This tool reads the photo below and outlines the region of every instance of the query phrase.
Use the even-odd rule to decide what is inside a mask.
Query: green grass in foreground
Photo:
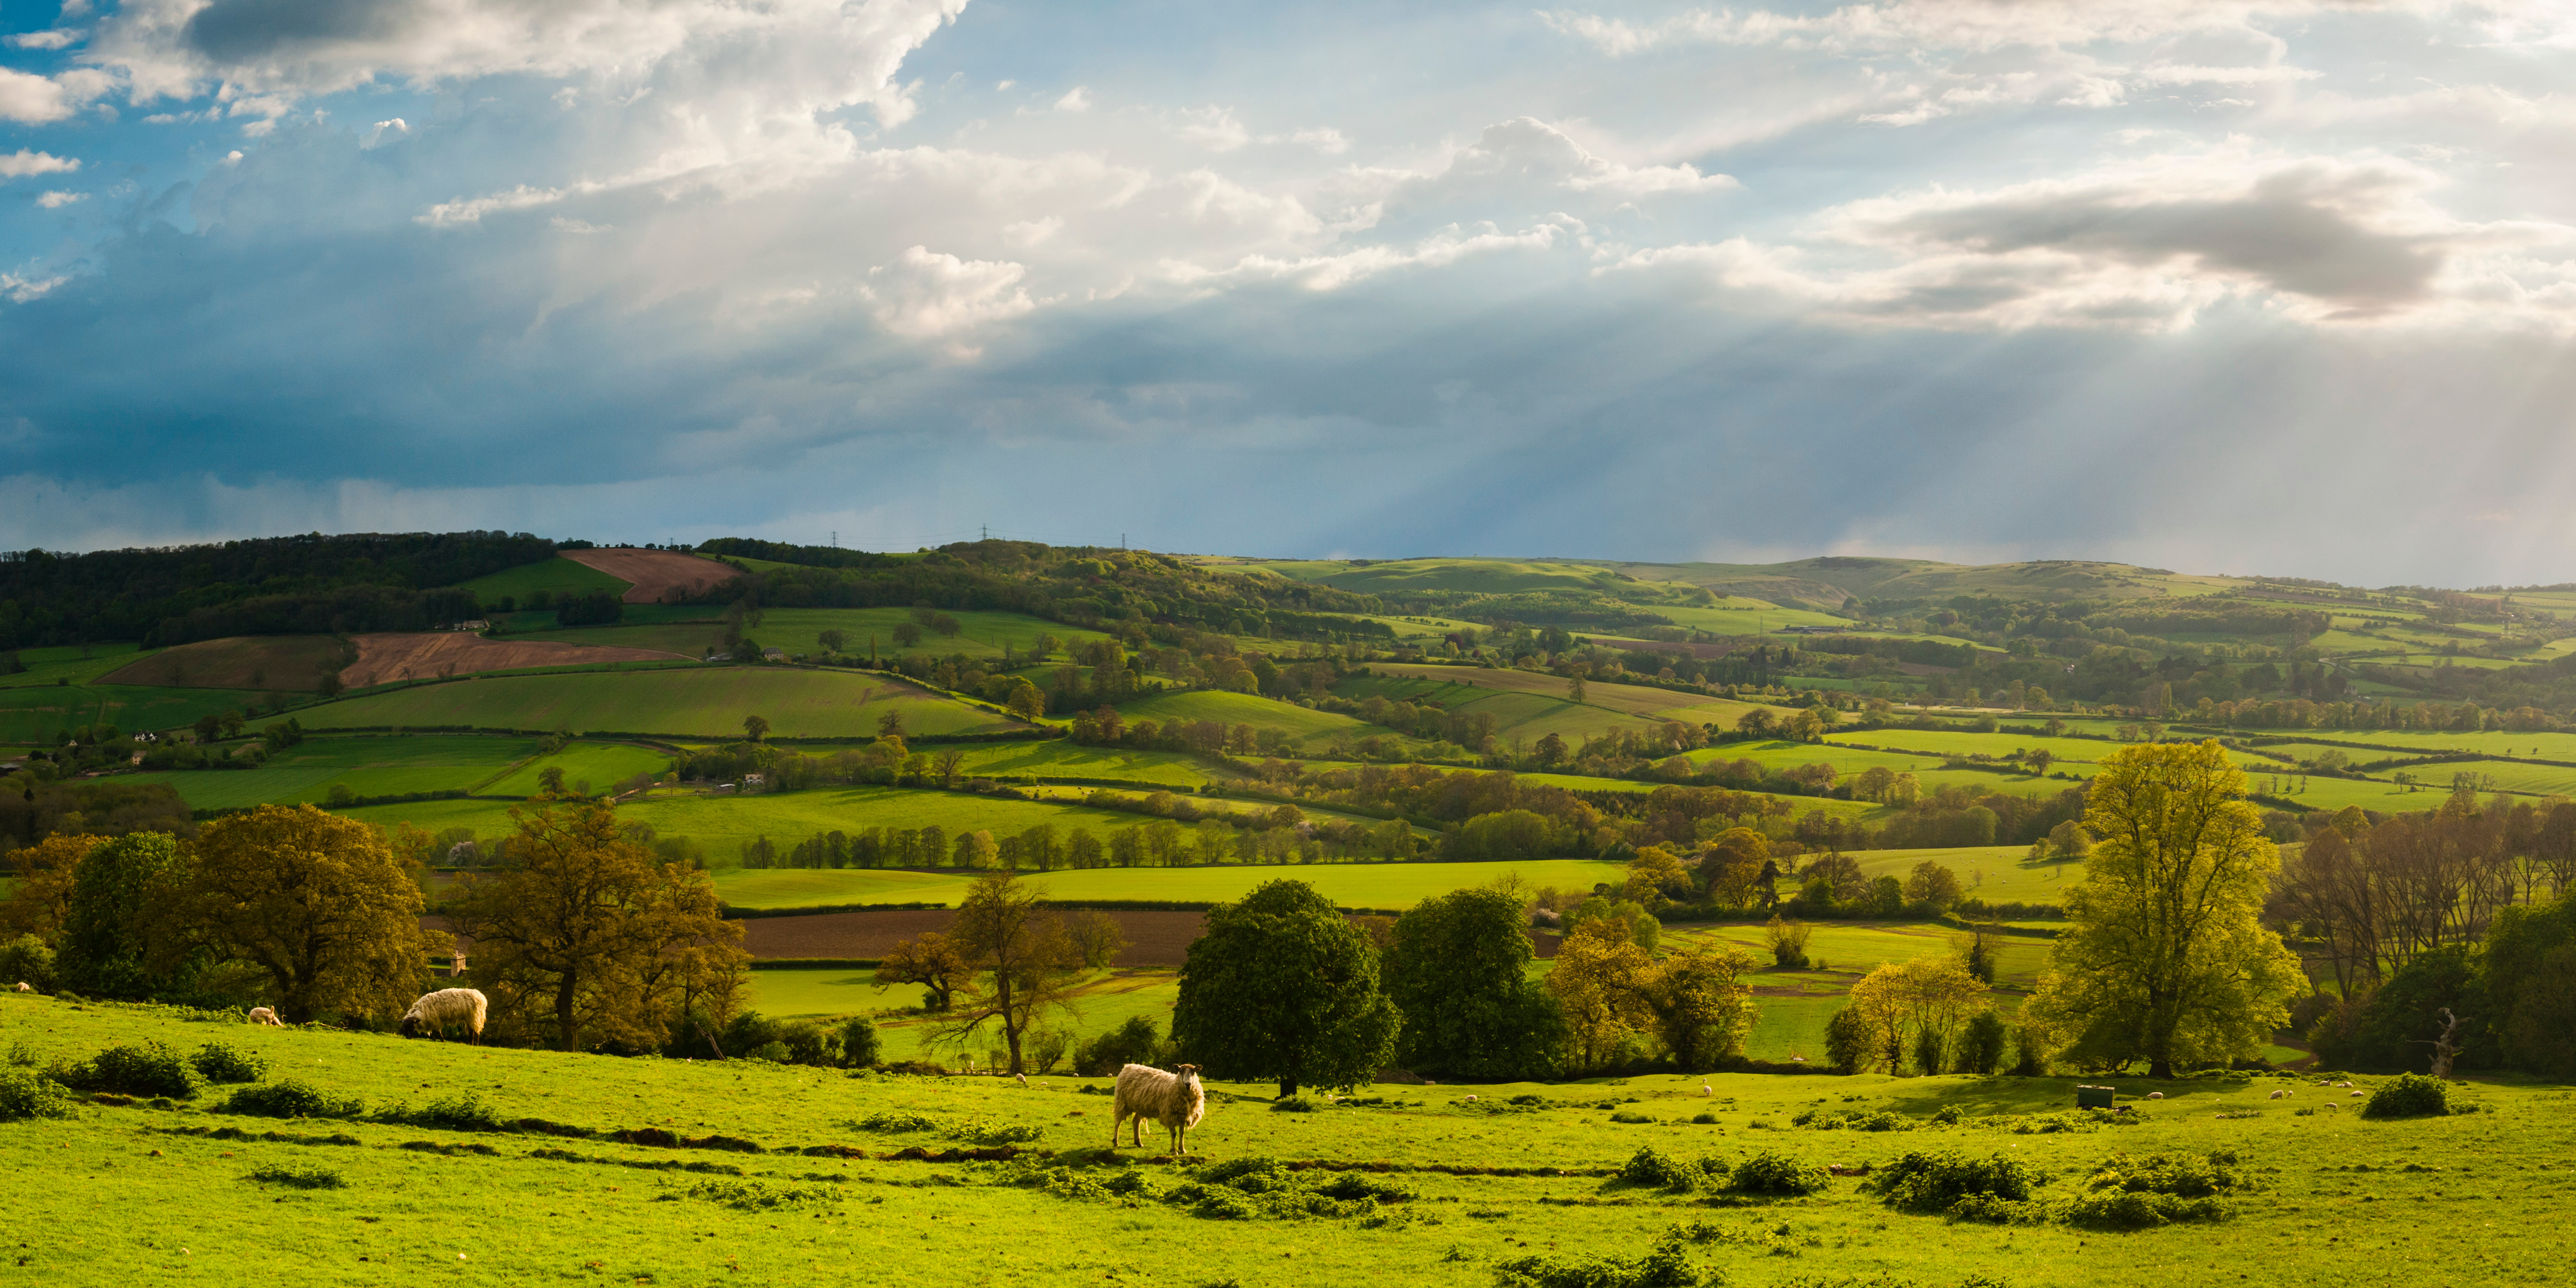
[[[738,737],[746,716],[762,715],[778,737],[872,737],[884,712],[900,710],[907,734],[983,733],[1022,727],[1017,721],[874,674],[758,666],[714,666],[666,670],[495,677],[414,687],[332,703],[300,716],[310,728],[456,726]]]
[[[218,1037],[330,1092],[384,1105],[470,1090],[504,1117],[746,1138],[771,1150],[747,1154],[342,1122],[277,1123],[184,1109],[81,1107],[73,1120],[0,1123],[0,1170],[13,1178],[10,1260],[54,1283],[727,1283],[974,1282],[1450,1285],[1487,1282],[1501,1259],[1545,1253],[1635,1259],[1672,1225],[1703,1221],[1720,1237],[1684,1246],[1690,1262],[1740,1288],[1857,1281],[1948,1288],[1977,1275],[2023,1288],[2175,1288],[2179,1285],[2511,1285],[2556,1282],[2572,1249],[2562,1221],[2564,1160],[2576,1151],[2576,1109],[2562,1088],[2488,1085],[2465,1092],[2484,1112],[2445,1118],[2368,1122],[2349,1110],[2296,1117],[2328,1096],[2299,1078],[2106,1079],[2131,1099],[2160,1090],[2137,1126],[2019,1135],[1995,1118],[2065,1110],[2074,1078],[1651,1076],[1573,1086],[1377,1087],[1395,1105],[1267,1113],[1268,1085],[1216,1083],[1192,1147],[1212,1161],[1262,1156],[1583,1170],[1615,1168],[1643,1145],[1686,1159],[1776,1150],[1806,1164],[1885,1165],[1916,1149],[2004,1155],[2058,1175],[2053,1192],[2115,1153],[2236,1151],[2262,1183],[2225,1222],[2117,1234],[2052,1225],[2002,1227],[1897,1213],[1843,1178],[1809,1198],[1712,1207],[1587,1175],[1498,1177],[1403,1171],[1380,1177],[1415,1193],[1376,1223],[1334,1218],[1213,1223],[1172,1204],[1071,1199],[1014,1184],[1003,1166],[885,1161],[900,1146],[954,1142],[858,1128],[879,1112],[1034,1129],[1036,1150],[1069,1150],[1105,1142],[1107,1097],[1076,1094],[1076,1079],[868,1078],[742,1062],[677,1062],[473,1047],[362,1034],[185,1023],[160,1013],[0,996],[0,1034],[39,1061],[86,1056],[112,1043],[160,1040],[185,1049]],[[1786,1128],[1811,1103],[1839,1112],[1888,1111],[1912,1130],[1878,1133]],[[700,1180],[756,1182],[785,1201],[768,1208],[729,1207]],[[340,1187],[299,1191],[260,1183],[254,1172],[319,1169],[337,1174]],[[1189,1178],[1147,1151],[1122,1151],[1158,1192]],[[615,1163],[701,1162],[740,1169],[740,1177],[635,1169]],[[848,1161],[778,1151],[823,1143],[857,1146],[872,1156]],[[268,1129],[310,1138],[345,1132],[354,1146],[259,1140]],[[168,1130],[241,1126],[253,1139],[219,1141]],[[1534,1112],[1487,1112],[1522,1092],[1542,1098]],[[1612,1124],[1604,1098],[1650,1121]]]

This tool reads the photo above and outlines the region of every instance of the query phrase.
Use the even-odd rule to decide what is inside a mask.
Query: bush
[[[74,1065],[56,1065],[47,1075],[74,1090],[187,1099],[195,1097],[205,1084],[195,1068],[173,1048],[154,1041],[141,1046],[120,1045],[107,1048],[90,1060]]]
[[[51,993],[57,984],[57,969],[55,952],[43,939],[27,933],[0,945],[0,989],[13,988],[18,981],[28,983],[40,992]]]
[[[1621,1168],[1617,1179],[1625,1183],[1677,1192],[1690,1190],[1699,1183],[1702,1173],[1699,1167],[1661,1154],[1650,1146],[1639,1148]]]
[[[1828,1022],[1825,1039],[1828,1062],[1838,1073],[1859,1073],[1874,1063],[1871,1039],[1862,1015],[1854,1008],[1847,1005],[1835,1012]]]
[[[293,1169],[271,1166],[250,1173],[248,1179],[265,1184],[278,1184],[300,1189],[344,1188],[345,1182],[337,1172],[321,1168]]]
[[[2010,1031],[2002,1019],[1991,1011],[1984,1011],[1972,1018],[1965,1028],[1956,1055],[1956,1070],[1961,1073],[1988,1075],[1995,1073],[2004,1063]]]
[[[52,1082],[22,1069],[0,1067],[0,1121],[34,1118],[68,1118],[73,1113],[68,1101]]]
[[[1076,1073],[1087,1076],[1115,1076],[1125,1064],[1153,1064],[1160,1044],[1156,1026],[1149,1017],[1136,1016],[1078,1048],[1075,1058]]]
[[[1269,1107],[1271,1112],[1313,1113],[1318,1110],[1317,1104],[1309,1098],[1302,1096],[1291,1096],[1274,1101]]]
[[[844,1022],[839,1033],[842,1066],[848,1068],[873,1067],[881,1062],[883,1053],[880,1036],[873,1022],[864,1017],[855,1017]]]
[[[1507,1288],[1693,1288],[1704,1283],[1724,1282],[1722,1276],[1707,1274],[1693,1267],[1684,1255],[1684,1233],[1678,1226],[1661,1236],[1651,1251],[1638,1260],[1568,1256],[1523,1257],[1501,1262],[1496,1267],[1497,1282]]]
[[[1796,1196],[1815,1193],[1825,1189],[1829,1183],[1828,1173],[1821,1167],[1805,1163],[1780,1152],[1766,1150],[1754,1155],[1732,1169],[1728,1189],[1741,1193]]]
[[[2410,1073],[2402,1075],[2375,1090],[2364,1105],[2362,1115],[2367,1118],[2389,1118],[2444,1115],[2451,1112],[2446,1085],[2438,1079]]]
[[[380,1112],[377,1116],[381,1121],[412,1126],[474,1132],[495,1132],[505,1130],[508,1124],[472,1091],[465,1091],[431,1102],[421,1110],[410,1110],[407,1105],[397,1105]]]
[[[2020,1076],[2044,1076],[2049,1063],[2049,1050],[2045,1034],[2034,1026],[2025,1024],[2015,1028],[2013,1062],[2010,1072]]]
[[[363,1102],[355,1098],[335,1098],[300,1080],[288,1079],[277,1083],[247,1087],[233,1093],[221,1108],[222,1112],[281,1118],[355,1118],[364,1114]]]
[[[2037,1170],[1999,1154],[1977,1161],[1956,1150],[1936,1153],[1912,1152],[1861,1182],[1862,1192],[1878,1194],[1887,1205],[1902,1211],[1968,1219],[2002,1221],[2031,1212],[2026,1207],[2034,1198],[2034,1188],[2045,1179]]]
[[[741,1058],[753,1059],[782,1064],[790,1063],[792,1055],[790,1048],[782,1041],[772,1041],[740,1053]]]
[[[745,1011],[737,1014],[724,1028],[721,1043],[723,1052],[729,1057],[740,1058],[750,1057],[761,1048],[782,1041],[784,1026],[753,1011]]]
[[[2174,1223],[2220,1221],[2232,1214],[2224,1196],[2251,1185],[2233,1152],[2219,1151],[2202,1156],[2156,1154],[2134,1159],[2125,1154],[2115,1154],[2082,1182],[2083,1194],[2067,1206],[2062,1216],[2070,1224],[2106,1229],[2134,1230]]]
[[[241,1051],[220,1043],[210,1042],[200,1046],[189,1058],[191,1066],[210,1083],[231,1084],[256,1082],[265,1077],[268,1067],[266,1059],[257,1053]]]
[[[1615,1124],[1653,1124],[1656,1120],[1648,1114],[1622,1110],[1611,1114],[1609,1121]]]
[[[1915,1062],[1919,1073],[1926,1075],[1938,1074],[1947,1067],[1947,1045],[1943,1034],[1927,1025],[1918,1032],[1914,1053]]]
[[[812,1067],[838,1067],[842,1061],[838,1034],[813,1021],[799,1021],[783,1026],[778,1042],[787,1048],[787,1058],[781,1062]]]

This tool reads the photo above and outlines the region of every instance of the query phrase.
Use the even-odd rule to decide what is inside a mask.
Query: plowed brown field
[[[354,687],[436,676],[450,666],[456,673],[624,661],[683,660],[679,654],[647,649],[580,645],[542,641],[494,640],[463,632],[369,634],[355,637],[359,657],[340,672],[345,682]]]
[[[621,598],[628,604],[656,604],[675,592],[688,592],[720,583],[736,575],[731,567],[710,559],[674,551],[613,548],[561,551],[562,556],[632,584]]]

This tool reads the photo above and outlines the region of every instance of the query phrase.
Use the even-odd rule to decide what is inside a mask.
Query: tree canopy
[[[423,900],[412,868],[400,860],[375,828],[305,805],[290,807],[266,805],[207,824],[189,848],[193,862],[173,893],[156,933],[155,958],[164,962],[198,945],[256,965],[267,977],[281,1018],[300,1024],[325,1012],[380,1015],[398,1011],[413,996],[431,942],[419,922]]]
[[[2245,777],[2215,740],[2197,744],[2142,744],[2107,755],[2091,784],[2084,827],[2099,839],[2086,859],[2087,879],[2064,896],[2069,928],[2057,939],[2031,1010],[2067,1040],[2066,1054],[2080,1065],[2109,1068],[2145,1059],[2156,1077],[2169,1077],[2179,1067],[2255,1056],[2287,1015],[2286,1001],[2305,983],[2297,958],[2257,918],[2280,859],[2255,810],[2244,802]]]
[[[1534,951],[1523,929],[1526,914],[1519,898],[1491,889],[1466,889],[1422,901],[1395,921],[1384,967],[1386,993],[1404,1017],[1396,1059],[1409,1070],[1455,1077],[1518,1079],[1545,1076],[1554,1069],[1565,1028],[1544,988],[1526,975]]]
[[[1341,916],[1310,884],[1278,879],[1261,885],[1239,902],[1211,908],[1202,937],[1192,944],[1180,975],[1180,993],[1172,1022],[1172,1040],[1184,1056],[1218,1079],[1275,1079],[1283,1099],[1304,1085],[1338,1087],[1365,1084],[1395,1055],[1400,1013],[1380,989],[1378,954],[1361,931]]]

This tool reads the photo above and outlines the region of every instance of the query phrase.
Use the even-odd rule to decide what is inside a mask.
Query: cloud
[[[61,157],[22,148],[14,153],[0,153],[0,179],[5,179],[77,171],[82,164],[78,159]]]
[[[69,47],[83,38],[84,32],[70,29],[55,29],[13,34],[7,37],[7,43],[17,48],[43,50],[57,50]]]
[[[1037,307],[1021,284],[1027,269],[1013,262],[967,261],[917,245],[906,249],[894,264],[871,269],[863,293],[876,303],[873,316],[892,333],[919,338],[946,336],[984,323],[1023,316]]]
[[[2395,159],[2266,158],[2233,153],[2158,158],[2116,170],[1982,191],[1929,190],[1855,202],[1825,212],[1801,246],[1764,246],[1748,240],[1637,252],[1620,268],[1695,267],[1734,289],[1772,293],[1852,320],[1920,325],[2015,328],[2048,325],[2168,329],[2190,325],[2200,311],[2226,298],[2251,297],[2307,323],[2505,321],[2576,331],[2576,227],[2536,221],[2463,222],[2429,203],[2438,176]],[[2529,258],[2527,253],[2551,248],[2557,257]]]
[[[89,194],[57,190],[51,190],[40,194],[36,201],[37,206],[46,209],[55,209],[87,199]]]
[[[63,119],[71,115],[75,106],[63,86],[48,78],[0,67],[0,121],[40,124]]]
[[[1057,99],[1053,105],[1053,110],[1060,113],[1084,113],[1093,105],[1088,89],[1082,86],[1076,86]]]

